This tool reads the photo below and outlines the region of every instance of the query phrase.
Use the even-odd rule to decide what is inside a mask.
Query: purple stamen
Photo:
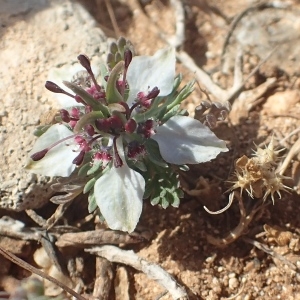
[[[132,60],[132,53],[128,48],[124,53],[124,60],[125,64],[124,65],[123,80],[122,85],[121,94],[124,98],[124,96],[126,85],[126,81],[127,71],[130,64]]]
[[[62,121],[63,121],[67,123],[69,123],[71,119],[70,116],[69,112],[67,110],[63,109],[60,110],[60,114]]]
[[[72,162],[74,164],[78,166],[82,164],[86,151],[82,150],[83,151],[80,151],[79,155],[76,157],[75,158]]]
[[[33,154],[30,156],[32,160],[37,161],[43,158],[47,153],[50,150],[57,145],[69,139],[74,138],[78,136],[78,134],[74,134],[64,138],[58,141],[46,148]]]
[[[87,133],[89,136],[93,136],[95,134],[95,130],[93,126],[90,124],[86,124],[88,125],[85,125],[84,129]]]
[[[96,80],[93,72],[91,68],[90,60],[89,59],[86,55],[81,54],[77,57],[80,63],[87,71],[89,75],[90,75],[93,82],[96,88],[99,92],[101,91],[101,87],[98,84]]]
[[[61,88],[56,84],[50,81],[46,81],[45,86],[49,91],[56,93],[60,93],[64,94],[73,98],[75,98],[75,96],[67,92]]]
[[[120,156],[119,155],[116,144],[116,139],[119,137],[114,137],[113,141],[114,155],[114,165],[116,168],[121,167],[122,167],[123,163],[123,162]]]
[[[149,93],[148,92],[147,99],[153,99],[158,96],[159,92],[160,94],[160,89],[159,91],[158,87],[154,87]]]
[[[42,150],[31,155],[30,157],[33,161],[37,161],[42,159],[46,155],[49,150],[47,147],[46,149]]]
[[[128,69],[130,62],[131,64],[132,58],[132,53],[128,48],[127,51],[126,49],[124,53],[125,69]]]

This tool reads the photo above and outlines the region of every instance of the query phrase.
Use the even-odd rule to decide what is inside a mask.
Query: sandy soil
[[[284,175],[293,177],[287,184],[294,190],[289,193],[283,192],[280,200],[276,194],[274,206],[269,197],[240,237],[235,241],[218,247],[207,242],[208,235],[218,238],[226,237],[239,223],[240,215],[237,201],[224,214],[212,215],[203,210],[204,205],[214,211],[226,206],[228,199],[229,178],[234,168],[234,161],[244,155],[250,157],[256,145],[268,144],[274,134],[275,146],[283,149],[281,162],[299,138],[298,132],[283,141],[281,140],[299,127],[300,97],[298,92],[300,83],[298,67],[297,40],[298,36],[283,26],[292,26],[297,32],[298,22],[288,23],[300,7],[297,2],[290,8],[254,7],[254,1],[223,1],[187,0],[184,5],[186,18],[185,41],[182,47],[200,67],[206,70],[218,85],[225,89],[230,88],[233,82],[233,63],[239,46],[243,48],[243,78],[247,77],[260,60],[267,56],[270,50],[279,44],[278,52],[246,83],[245,89],[249,91],[242,105],[235,105],[228,119],[219,123],[214,130],[219,137],[227,141],[230,151],[221,155],[211,163],[194,166],[184,178],[184,186],[187,192],[179,208],[164,209],[145,203],[141,225],[154,231],[150,242],[124,247],[133,250],[146,260],[158,264],[175,277],[179,284],[185,287],[190,299],[216,300],[221,299],[300,299],[300,258],[299,254],[300,220],[299,197],[297,193],[299,176],[299,158],[295,155]],[[174,11],[168,1],[110,1],[117,21],[117,28],[113,26],[104,1],[89,1],[82,1],[90,11],[108,36],[116,37],[117,31],[131,40],[138,53],[150,54],[167,45],[161,33],[168,37],[174,35],[175,29]],[[141,272],[126,267],[128,273],[129,299],[171,299],[161,286]],[[195,92],[185,104],[190,112],[206,98],[197,85]],[[252,199],[244,192],[242,196],[248,214],[261,199]],[[195,76],[183,63],[178,63],[178,72],[183,73],[186,83]],[[93,271],[84,280],[88,294],[94,281]],[[273,78],[275,83],[262,90],[258,96],[256,88]],[[78,210],[69,222],[74,224],[83,217]],[[269,253],[253,245],[252,240],[268,247]],[[241,16],[234,29],[231,24],[237,16]],[[199,190],[198,196],[188,195],[190,190]],[[284,232],[290,232],[283,241],[279,236]],[[266,232],[266,225],[277,229]],[[214,101],[225,100],[210,95]],[[119,298],[118,292],[108,299]],[[285,261],[278,259],[281,254]],[[222,51],[225,58],[221,59]],[[229,40],[224,44],[228,35]]]

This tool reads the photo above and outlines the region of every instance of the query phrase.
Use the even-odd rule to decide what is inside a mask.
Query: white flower
[[[72,94],[74,93],[71,90],[63,85],[63,80],[72,81],[77,76],[82,76],[81,72],[82,73],[86,73],[86,71],[80,63],[77,62],[71,65],[65,65],[59,68],[53,68],[49,71],[48,80],[54,82],[66,91]],[[58,106],[61,108],[66,108],[76,106],[83,106],[83,104],[76,102],[73,98],[61,93],[55,93],[54,96],[57,100]],[[92,63],[91,66],[96,77],[99,75],[100,71],[99,64]]]
[[[106,171],[96,182],[94,186],[95,197],[98,206],[110,229],[133,232],[139,220],[142,211],[143,199],[145,188],[145,181],[142,175],[128,167],[125,158],[123,146],[122,137],[118,137],[117,140],[117,147],[119,155],[123,162],[122,166],[117,168],[113,167]]]
[[[167,48],[158,51],[152,56],[137,56],[133,58],[129,66],[126,78],[129,86],[129,95],[127,101],[130,108],[133,103],[139,92],[143,92],[147,94],[147,92],[151,91],[154,87],[158,87],[160,91],[159,96],[166,96],[170,94],[172,90],[174,81],[175,73],[175,62],[176,64],[175,49],[173,48]]]
[[[30,171],[34,173],[52,177],[53,176],[69,177],[74,170],[76,166],[72,162],[79,153],[74,151],[74,145],[69,145],[72,140],[66,140],[56,145],[48,151],[46,155],[41,159],[37,161],[33,161],[30,157],[25,168]],[[47,131],[38,138],[33,148],[29,154],[29,156],[45,149],[63,139],[73,136],[73,132],[65,126],[61,124],[55,124],[50,127]]]
[[[211,130],[200,122],[190,117],[176,115],[172,117],[164,124],[156,128],[156,133],[151,138],[158,142],[161,155],[166,162],[179,165],[186,164],[195,164],[209,161],[217,156],[220,152],[224,152],[228,151],[225,142],[217,138]]]

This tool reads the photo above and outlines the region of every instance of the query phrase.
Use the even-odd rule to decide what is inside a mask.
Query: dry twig
[[[174,278],[159,266],[155,264],[148,262],[136,254],[132,251],[123,250],[115,246],[105,245],[106,246],[91,248],[93,249],[86,249],[87,252],[96,254],[107,259],[112,262],[121,263],[132,267],[146,274],[150,278],[156,281],[165,288],[166,288],[171,295],[173,299],[188,299],[188,296],[184,288],[177,283]]]
[[[13,254],[8,252],[4,248],[0,247],[0,252],[4,257],[23,268],[41,277],[50,281],[58,286],[67,292],[75,297],[80,300],[88,300],[77,293],[61,282],[50,276],[38,269],[32,266],[26,262],[19,258]]]
[[[268,246],[263,244],[259,242],[246,237],[243,238],[244,241],[253,245],[259,249],[270,255],[274,258],[278,259],[279,260],[290,267],[292,270],[296,271],[297,269],[297,268],[294,264],[289,261],[283,256],[279,254],[273,250],[268,247]]]
[[[93,293],[93,297],[95,297],[95,299],[100,299],[104,300],[109,299],[110,292],[112,284],[113,277],[113,273],[112,266],[111,262],[106,259],[102,257],[96,257],[96,276]]]
[[[238,238],[244,234],[255,215],[261,208],[262,210],[262,205],[258,202],[251,210],[251,211],[247,216],[246,210],[244,206],[242,197],[239,192],[235,191],[233,191],[234,195],[238,200],[239,207],[240,213],[240,220],[238,225],[232,230],[230,232],[226,237],[222,238],[217,238],[213,236],[209,235],[207,237],[208,242],[216,246],[221,247],[229,244],[233,242],[238,239]]]
[[[103,244],[130,244],[139,243],[146,240],[144,236],[141,234],[134,233],[130,234],[120,231],[113,230],[107,229],[98,229],[98,230],[79,232],[75,232],[65,233],[59,236],[56,242],[56,246],[61,248],[73,246],[74,247],[84,248],[89,246],[93,246]]]

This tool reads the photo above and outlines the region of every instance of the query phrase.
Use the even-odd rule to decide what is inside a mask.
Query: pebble
[[[237,278],[233,277],[234,278],[230,278],[228,282],[229,289],[235,289],[239,286],[239,282]]]

